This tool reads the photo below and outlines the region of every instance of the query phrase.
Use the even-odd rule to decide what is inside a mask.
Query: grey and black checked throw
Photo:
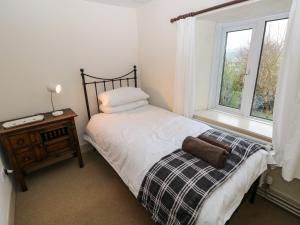
[[[202,205],[212,192],[227,180],[241,165],[248,157],[264,147],[258,144],[243,138],[217,130],[212,129],[203,134],[228,144],[232,147],[232,151],[227,160],[225,167],[222,169],[216,169],[206,162],[194,156],[179,149],[164,157],[151,168],[146,175],[142,183],[138,196],[139,201],[152,215],[153,220],[158,224],[163,225],[190,225],[194,224],[196,220]]]

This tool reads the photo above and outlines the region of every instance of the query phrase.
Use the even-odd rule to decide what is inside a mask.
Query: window
[[[278,76],[288,22],[287,15],[279,15],[271,17],[258,19],[252,21],[233,24],[223,24],[219,26],[219,33],[217,41],[216,56],[217,70],[214,72],[216,80],[212,82],[212,88],[214,89],[211,106],[221,110],[272,121],[276,89],[277,77]]]
[[[220,105],[237,109],[240,109],[241,105],[241,101],[244,84],[244,77],[246,73],[247,68],[247,64],[252,34],[252,29],[248,29],[246,30],[234,31],[226,33],[226,41],[224,61],[223,66],[222,81],[219,102]]]

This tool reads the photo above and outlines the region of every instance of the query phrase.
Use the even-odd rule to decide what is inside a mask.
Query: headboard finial
[[[82,68],[80,69],[82,76],[84,73],[84,69]]]

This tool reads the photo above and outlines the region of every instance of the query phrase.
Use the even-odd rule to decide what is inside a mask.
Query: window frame
[[[213,63],[212,67],[208,108],[229,113],[238,115],[265,122],[272,123],[272,121],[254,116],[251,116],[251,112],[254,95],[259,69],[263,48],[265,33],[267,22],[290,18],[287,11],[286,13],[275,14],[270,16],[262,17],[254,19],[237,22],[227,23],[221,23],[216,26],[216,37],[214,46]],[[219,104],[225,58],[227,38],[227,33],[242,30],[246,30],[248,29],[252,29],[252,36],[251,40],[246,73],[243,90],[242,92],[241,105],[240,109],[236,109],[225,106]]]

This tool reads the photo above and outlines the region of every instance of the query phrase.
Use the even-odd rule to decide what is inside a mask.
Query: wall
[[[0,121],[42,112],[51,111],[50,96],[46,89],[46,85],[50,83],[60,83],[63,88],[62,94],[54,96],[54,101],[57,108],[71,107],[79,116],[76,120],[78,132],[81,138],[87,121],[87,117],[79,69],[83,67],[87,73],[106,76],[122,74],[132,69],[133,65],[138,62],[138,53],[137,22],[136,9],[113,6],[82,0],[28,0],[24,1],[12,0],[0,0],[0,28],[1,32],[0,39],[0,100],[1,104]]]
[[[154,0],[138,9],[139,37],[139,49],[140,63],[142,70],[142,86],[151,96],[151,103],[165,108],[172,109],[173,105],[173,91],[175,67],[176,49],[176,24],[171,24],[170,19],[184,13],[197,10],[225,2],[227,1],[222,0],[198,1],[191,0]]]
[[[81,138],[87,121],[87,117],[79,69],[83,67],[91,74],[107,74],[107,76],[119,74],[129,71],[138,59],[137,18],[135,9],[112,6],[81,0],[28,0],[24,1],[14,0],[0,0],[0,101],[1,105],[0,116],[0,121],[28,115],[51,110],[50,96],[46,89],[46,85],[50,83],[60,83],[64,89],[60,95],[56,95],[54,100],[57,108],[71,107],[79,115],[76,121],[78,132]],[[0,164],[0,225],[7,225],[9,216],[12,187],[9,179],[1,174],[3,168]]]
[[[45,88],[48,83],[60,83],[63,87],[63,93],[54,97],[57,108],[72,107],[79,115],[76,121],[79,135],[83,133],[87,119],[82,88],[78,68],[85,67],[87,72],[101,74],[118,74],[131,69],[131,65],[136,64],[139,58],[142,86],[151,96],[151,103],[171,109],[173,104],[173,91],[176,45],[176,25],[169,22],[170,18],[186,12],[193,11],[227,1],[224,0],[197,1],[191,0],[155,0],[138,9],[138,34],[137,27],[136,9],[132,9],[99,4],[91,1],[77,0],[29,0],[25,1],[11,0],[0,0],[0,27],[1,31],[0,40],[0,101],[1,105],[0,120],[5,120],[13,118],[51,110],[49,96]],[[0,213],[1,225],[7,221],[7,208],[12,185],[6,176],[3,180],[0,174]],[[291,191],[282,187],[283,191]],[[292,197],[293,193],[288,194]]]

